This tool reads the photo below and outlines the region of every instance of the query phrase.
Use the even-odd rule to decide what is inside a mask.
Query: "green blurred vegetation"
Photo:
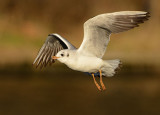
[[[0,33],[0,50],[3,54],[0,58],[0,64],[4,64],[9,63],[13,64],[22,63],[26,61],[30,61],[30,64],[34,59],[39,49],[42,45],[46,38],[49,33],[57,33],[68,39],[72,43],[79,47],[82,41],[83,37],[83,23],[88,19],[99,14],[103,13],[119,11],[126,10],[140,10],[147,11],[151,13],[151,18],[146,22],[139,27],[129,31],[111,36],[111,41],[108,47],[108,49],[104,58],[107,59],[119,58],[127,63],[132,64],[137,63],[159,65],[160,63],[159,59],[160,57],[159,51],[160,45],[159,35],[160,23],[159,12],[160,10],[157,4],[160,2],[153,0],[126,0],[122,2],[121,0],[102,0],[99,2],[94,0],[92,1],[83,0],[79,1],[73,0],[66,1],[50,0],[4,0],[0,0],[0,26],[1,24]],[[10,54],[16,54],[12,57],[15,59],[11,59]]]

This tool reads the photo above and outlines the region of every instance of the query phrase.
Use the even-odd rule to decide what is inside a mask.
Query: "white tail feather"
[[[114,59],[116,60],[105,60],[104,66],[101,68],[102,72],[102,75],[109,77],[112,77],[116,72],[117,67],[118,68],[121,63],[119,59]]]

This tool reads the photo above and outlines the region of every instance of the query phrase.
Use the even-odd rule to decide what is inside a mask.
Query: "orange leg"
[[[103,90],[107,89],[106,88],[103,82],[102,77],[102,72],[103,71],[99,70],[100,76],[100,83],[102,87]]]
[[[101,91],[101,89],[95,78],[94,74],[92,74],[92,75],[94,82],[98,89],[99,90]]]

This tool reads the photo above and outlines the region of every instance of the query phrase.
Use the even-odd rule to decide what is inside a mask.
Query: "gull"
[[[105,53],[108,44],[110,40],[110,35],[113,33],[117,33],[129,30],[135,27],[138,27],[140,23],[142,23],[147,20],[148,20],[149,16],[149,12],[139,11],[121,11],[119,12],[107,13],[98,15],[88,20],[84,23],[84,37],[81,45],[78,49],[67,40],[61,36],[57,34],[51,33],[53,34],[49,34],[45,42],[39,51],[38,54],[33,63],[36,67],[38,67],[42,68],[49,64],[50,65],[56,61],[54,60],[57,60],[65,64],[70,68],[77,71],[86,72],[92,75],[95,84],[99,91],[107,89],[106,88],[103,82],[102,78],[103,76],[110,77],[114,76],[121,63],[119,59],[109,60],[103,60],[102,58]],[[98,83],[95,78],[97,74],[95,73],[99,73],[100,81],[100,86]]]

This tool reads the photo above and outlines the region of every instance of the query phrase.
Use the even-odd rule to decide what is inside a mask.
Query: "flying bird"
[[[41,68],[46,67],[46,65],[54,63],[56,59],[57,60],[65,64],[70,68],[77,71],[86,72],[92,75],[95,84],[99,90],[104,90],[106,89],[102,79],[103,76],[110,77],[114,76],[115,72],[116,74],[116,69],[119,68],[119,67],[121,63],[119,59],[109,60],[103,60],[102,58],[105,53],[108,44],[110,40],[110,35],[113,33],[117,33],[129,30],[135,27],[138,27],[140,23],[142,23],[147,20],[150,17],[148,12],[140,11],[119,11],[121,12],[107,13],[98,15],[88,20],[84,23],[84,36],[83,41],[80,47],[78,49],[67,40],[61,36],[57,34],[51,33],[53,34],[49,34],[45,42],[39,51],[38,54],[33,63],[36,67],[40,67]],[[97,74],[100,78],[100,86],[97,82],[95,78]]]

